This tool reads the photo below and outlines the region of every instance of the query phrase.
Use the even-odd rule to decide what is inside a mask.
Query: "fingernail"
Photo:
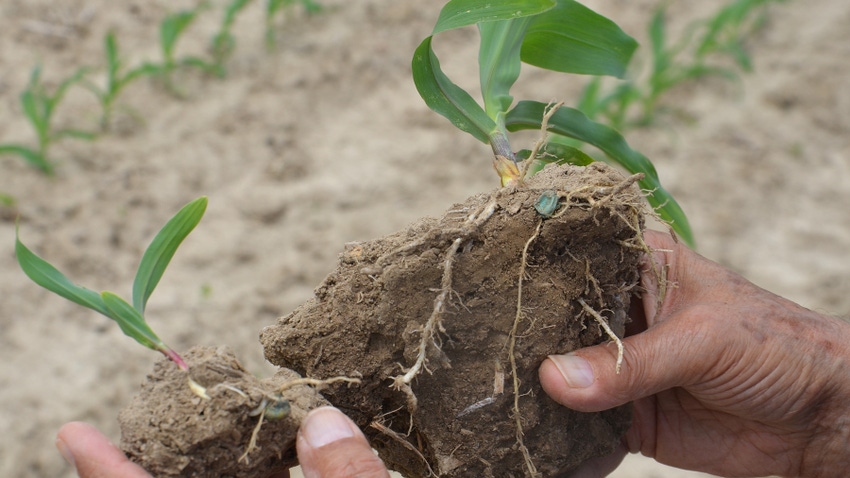
[[[328,407],[324,407],[311,411],[301,425],[301,433],[311,447],[318,448],[341,439],[346,438],[353,437],[354,435],[348,420],[341,412],[334,408]]]
[[[61,438],[57,437],[55,443],[56,446],[59,452],[70,465],[76,468],[75,464],[75,460],[73,455],[70,449],[67,445]]]
[[[549,357],[559,370],[569,386],[575,388],[586,388],[593,384],[594,378],[592,369],[589,363],[584,359],[576,355],[568,354],[566,355],[554,355]]]

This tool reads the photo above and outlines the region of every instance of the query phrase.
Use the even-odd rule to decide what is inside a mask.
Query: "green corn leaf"
[[[458,128],[469,133],[482,142],[489,143],[490,135],[496,128],[496,124],[476,101],[465,91],[452,82],[441,70],[439,61],[431,47],[432,37],[428,36],[416,50],[412,62],[412,66],[414,82],[419,93],[425,102],[431,109],[447,118]]]
[[[49,100],[50,115],[52,115],[52,111],[55,107],[63,98],[69,88],[82,80],[89,71],[89,67],[81,67],[72,75],[61,82],[54,93]]]
[[[163,73],[164,69],[161,65],[150,63],[145,63],[132,69],[122,78],[120,83],[122,88],[136,79],[145,76],[156,76]]]
[[[161,46],[164,55],[167,60],[173,59],[173,52],[177,41],[183,32],[192,22],[196,18],[197,10],[183,10],[168,16],[160,23],[160,38]]]
[[[650,22],[648,30],[653,64],[654,77],[660,75],[668,69],[672,59],[672,53],[666,49],[666,7],[663,5],[656,9]]]
[[[86,141],[93,141],[98,138],[98,134],[93,132],[81,130],[73,129],[64,129],[57,131],[53,134],[52,139],[57,139],[66,137],[70,137]]]
[[[184,206],[175,216],[171,218],[155,237],[145,252],[140,263],[133,285],[133,306],[142,315],[148,299],[158,283],[177,249],[182,242],[201,220],[206,209],[208,201],[206,197],[201,197]]]
[[[432,35],[449,30],[491,21],[506,20],[539,14],[553,8],[556,2],[552,0],[503,0],[499,1],[485,0],[450,0],[442,9]]]
[[[657,211],[661,218],[668,222],[687,244],[694,246],[694,237],[684,212],[672,196],[661,185],[656,170],[648,158],[631,148],[616,130],[590,120],[580,111],[572,108],[562,107],[553,114],[548,123],[550,132],[576,139],[594,146],[604,152],[611,161],[631,173],[642,173],[646,176],[640,182],[641,187],[648,191],[647,200]],[[547,105],[543,103],[530,101],[522,101],[506,115],[506,126],[509,131],[540,128]]]
[[[15,250],[17,259],[25,274],[38,285],[68,300],[112,318],[111,314],[98,293],[89,289],[75,285],[63,274],[50,264],[29,250],[21,241],[16,230],[16,241]]]
[[[532,18],[522,45],[522,61],[535,66],[560,72],[594,75],[607,75],[622,78],[625,74],[632,55],[637,47],[637,42],[618,27],[615,23],[572,0],[558,0],[556,7]]]
[[[9,207],[14,207],[17,203],[17,202],[14,196],[1,192],[0,193],[0,206]]]
[[[109,311],[109,315],[120,327],[124,334],[132,338],[142,345],[157,351],[165,352],[168,348],[157,336],[149,326],[139,311],[134,308],[123,299],[112,292],[105,291],[100,294],[101,301]]]
[[[5,154],[11,154],[19,156],[25,161],[48,175],[52,175],[54,172],[54,167],[42,154],[35,150],[21,145],[11,144],[0,145],[0,155]]]
[[[23,110],[25,115],[32,125],[41,140],[42,136],[46,136],[47,132],[47,107],[44,102],[43,97],[38,94],[35,89],[37,85],[30,86],[21,94],[20,99]]]
[[[498,116],[507,112],[514,98],[509,93],[510,89],[519,77],[521,67],[520,50],[529,18],[514,19],[482,23],[478,25],[481,37],[479,56],[480,79],[485,109],[488,115],[498,123]]]
[[[116,77],[119,69],[120,69],[120,60],[118,52],[117,42],[113,31],[109,31],[105,37],[104,42],[104,46],[109,74],[110,79]]]
[[[226,7],[221,30],[224,31],[228,30],[233,24],[237,16],[247,5],[254,0],[232,0]]]
[[[322,6],[318,3],[312,0],[302,0],[302,3],[306,11],[310,14],[314,14],[322,11]]]

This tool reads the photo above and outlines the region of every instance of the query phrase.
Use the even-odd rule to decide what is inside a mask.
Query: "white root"
[[[515,352],[518,328],[523,317],[522,308],[522,300],[523,284],[526,272],[528,250],[533,241],[539,236],[543,222],[542,218],[538,223],[534,233],[526,242],[522,252],[519,275],[517,286],[518,286],[515,319],[510,333],[509,358],[511,369],[514,400],[513,407],[513,411],[516,429],[516,441],[523,455],[530,477],[537,477],[541,475],[536,468],[528,448],[525,446],[523,437],[524,435],[519,404],[520,394],[520,386],[516,361]]]
[[[616,363],[616,373],[619,374],[620,372],[624,354],[624,347],[621,340],[613,331],[608,324],[606,319],[600,314],[586,303],[582,298],[577,299],[584,311],[591,315],[599,324],[604,330],[611,340],[616,343],[618,350],[618,355]]]
[[[438,330],[442,330],[442,316],[451,291],[452,277],[452,264],[463,239],[458,237],[453,242],[446,254],[440,292],[434,301],[434,306],[431,314],[423,329],[418,350],[417,358],[413,366],[409,368],[403,376],[395,377],[394,386],[401,390],[403,385],[409,385],[427,363],[427,349],[430,343],[435,347],[439,347],[434,338]]]
[[[404,375],[394,377],[392,387],[405,393],[407,397],[408,410],[412,415],[416,408],[418,401],[410,385],[415,378],[423,369],[427,371],[427,357],[428,347],[432,346],[439,350],[441,346],[436,341],[437,333],[446,331],[442,325],[442,319],[447,305],[453,292],[452,287],[452,268],[456,255],[466,238],[492,217],[498,206],[497,200],[494,196],[486,205],[468,217],[464,223],[463,227],[458,230],[459,235],[449,246],[444,262],[440,291],[435,299],[431,315],[423,327],[416,360],[410,368],[404,371]],[[378,261],[379,263],[386,258],[401,252],[406,252],[421,246],[424,242],[420,240],[399,248]]]

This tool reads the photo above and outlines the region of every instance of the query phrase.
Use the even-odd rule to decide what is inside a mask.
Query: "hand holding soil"
[[[630,325],[632,336],[624,340],[625,354],[621,375],[616,375],[610,366],[617,349],[606,345],[586,348],[565,356],[554,356],[541,365],[540,378],[544,390],[561,404],[581,411],[598,411],[634,401],[634,421],[619,452],[595,463],[598,475],[614,469],[627,452],[639,452],[672,466],[726,476],[845,476],[850,464],[847,446],[850,430],[845,405],[850,397],[850,380],[846,372],[850,359],[850,324],[811,311],[753,285],[745,279],[673,242],[669,236],[647,231],[646,243],[655,250],[654,265],[666,265],[667,294],[663,296],[655,275],[648,272],[648,263],[642,273],[644,317]]]
[[[297,446],[300,463],[306,477],[331,477],[348,476],[353,473],[358,476],[385,477],[389,475],[382,462],[374,454],[365,437],[352,421],[331,406],[314,410],[304,420],[298,434]],[[151,478],[149,474],[136,464],[132,462],[99,431],[87,424],[76,422],[65,425],[60,431],[57,438],[57,447],[70,463],[75,466],[80,478]],[[290,475],[287,471],[268,478],[285,478]]]
[[[839,476],[848,467],[846,450],[848,427],[841,417],[842,405],[850,395],[850,382],[844,373],[850,357],[847,345],[850,327],[840,321],[811,312],[755,286],[735,274],[673,242],[668,236],[647,231],[646,243],[657,250],[642,270],[642,284],[646,289],[641,316],[634,325],[643,332],[626,339],[624,364],[620,376],[610,366],[617,349],[607,345],[586,348],[567,356],[553,356],[540,367],[540,379],[545,390],[561,404],[584,411],[600,411],[634,400],[634,423],[626,436],[626,444],[610,457],[586,464],[584,470],[600,477],[616,467],[627,451],[639,452],[674,466],[725,475]],[[308,415],[302,424],[296,447],[306,474],[323,477],[350,476],[337,470],[358,470],[382,477],[385,472],[362,435],[347,418],[335,427],[329,423],[344,417],[324,407]],[[72,452],[80,477],[142,478],[148,476],[94,430],[83,424],[68,424],[60,433],[59,447],[65,455]],[[667,295],[659,297],[661,288],[651,267],[666,264]]]

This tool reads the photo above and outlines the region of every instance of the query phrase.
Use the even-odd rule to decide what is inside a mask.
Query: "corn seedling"
[[[150,63],[146,66],[161,77],[167,89],[178,96],[184,96],[174,84],[173,75],[179,68],[188,66],[198,68],[205,72],[216,74],[214,64],[196,56],[188,56],[177,59],[175,51],[178,41],[201,11],[207,8],[207,4],[203,3],[194,9],[182,10],[167,16],[161,21],[159,31],[160,46],[162,57],[162,63]]]
[[[55,111],[70,87],[82,81],[88,70],[84,68],[78,69],[74,74],[62,81],[52,93],[48,91],[41,78],[41,67],[37,66],[32,70],[27,87],[20,96],[21,105],[25,115],[30,124],[35,131],[37,139],[37,147],[33,148],[28,146],[17,144],[0,144],[0,154],[9,154],[18,156],[31,165],[49,175],[53,175],[54,167],[48,156],[48,150],[52,143],[64,137],[73,137],[86,140],[92,140],[97,136],[93,133],[76,129],[62,129],[54,130],[52,125]]]
[[[296,0],[267,0],[266,6],[265,25],[265,35],[266,49],[273,50],[275,46],[275,28],[274,21],[279,12],[296,3]],[[323,8],[313,0],[298,0],[309,14],[318,13]]]
[[[252,0],[234,0],[226,6],[223,20],[218,32],[213,36],[210,47],[213,60],[210,66],[217,76],[224,77],[226,73],[225,63],[232,55],[235,49],[236,43],[235,37],[231,31],[237,16]]]
[[[432,34],[421,43],[414,54],[412,68],[417,89],[428,106],[448,119],[457,127],[492,147],[495,158],[495,165],[504,185],[520,183],[548,163],[587,163],[593,159],[573,146],[575,140],[595,146],[606,155],[606,160],[623,168],[632,174],[643,173],[640,185],[647,193],[647,200],[687,243],[693,244],[692,233],[684,213],[670,194],[661,186],[656,170],[648,158],[631,148],[616,130],[591,120],[579,110],[563,106],[553,109],[543,102],[521,100],[512,108],[511,88],[518,78],[522,62],[558,72],[623,77],[637,43],[614,23],[572,0],[508,0],[500,2],[481,0],[452,0],[443,7]],[[483,107],[442,72],[439,61],[432,47],[432,38],[440,32],[477,24],[480,35],[479,70]],[[507,133],[525,129],[544,129],[550,133],[547,142],[535,154],[529,151],[513,152]]]
[[[87,88],[97,97],[102,109],[100,123],[101,131],[107,131],[110,126],[116,100],[123,89],[138,78],[157,74],[159,70],[154,65],[144,64],[125,72],[119,55],[117,42],[114,32],[109,32],[104,39],[104,47],[106,59],[106,78],[105,87],[102,89],[88,79],[84,80],[82,84]]]
[[[176,364],[180,369],[188,371],[188,366],[178,353],[166,345],[154,332],[147,323],[144,316],[146,304],[178,247],[200,221],[206,209],[207,197],[201,197],[184,206],[157,234],[143,255],[133,283],[132,298],[132,305],[114,293],[107,291],[99,293],[73,283],[55,267],[29,250],[20,240],[19,234],[16,234],[16,257],[25,274],[37,284],[58,295],[77,304],[95,311],[115,321],[125,334],[144,346],[162,353]],[[203,388],[190,380],[190,385],[195,393],[204,397]]]
[[[669,42],[666,19],[666,4],[657,8],[648,27],[651,70],[647,76],[625,81],[615,85],[609,92],[604,92],[602,79],[597,77],[590,81],[584,91],[578,107],[591,118],[599,117],[609,125],[621,131],[633,126],[646,126],[654,121],[660,99],[664,93],[681,84],[711,76],[719,76],[733,81],[739,79],[739,72],[734,68],[722,65],[722,58],[727,58],[742,72],[752,71],[752,61],[744,46],[745,39],[764,24],[765,10],[769,4],[785,0],[736,0],[724,6],[711,17],[693,22],[686,29],[682,37],[673,42]]]

